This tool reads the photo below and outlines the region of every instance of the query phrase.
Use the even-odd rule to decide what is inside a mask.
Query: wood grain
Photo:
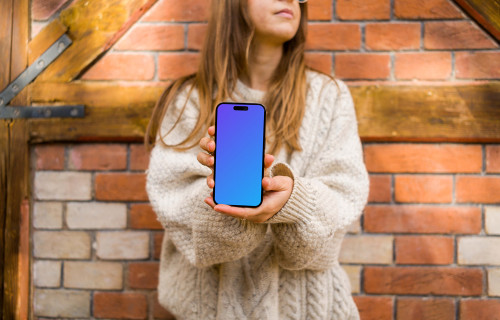
[[[9,141],[9,169],[7,173],[7,213],[5,225],[6,234],[5,251],[5,262],[4,281],[5,285],[4,308],[4,319],[21,319],[21,315],[28,310],[21,310],[21,306],[25,308],[29,306],[29,301],[22,300],[30,297],[21,294],[30,289],[25,287],[21,288],[20,285],[30,285],[27,283],[21,282],[19,277],[20,267],[19,263],[22,258],[20,254],[20,244],[21,206],[22,202],[29,199],[29,147],[28,140],[29,134],[26,120],[19,120],[10,122]],[[26,264],[22,265],[25,270]]]
[[[7,0],[3,1],[0,1],[0,91],[4,89],[10,82],[10,67],[11,57],[12,35],[12,10],[13,0]]]
[[[122,34],[145,12],[144,8],[150,7],[157,0],[111,0],[96,0],[92,1],[84,0],[78,0],[69,7],[61,12],[59,19],[68,29],[68,34],[73,41],[72,45],[37,78],[37,82],[49,81],[58,82],[68,82],[76,78],[97,58],[110,47],[110,42],[117,41],[116,34],[118,33]]]
[[[352,87],[351,90],[357,111],[360,136],[366,141],[428,141],[485,142],[500,141],[500,82],[493,82],[488,84],[456,86],[376,86]]]
[[[8,121],[0,120],[0,209],[0,319],[3,315],[4,300],[5,285],[4,287],[5,235],[5,221],[7,213],[7,183],[8,161],[8,148],[9,136]],[[10,80],[11,54],[12,38],[12,12],[13,0],[0,1],[0,90],[2,90],[9,84]]]
[[[455,2],[473,18],[477,22],[484,28],[498,41],[500,41],[500,0],[455,0]]]
[[[3,257],[3,274],[2,319],[19,319],[27,314],[29,303],[29,282],[20,282],[19,274],[29,272],[28,264],[24,262],[22,271],[20,267],[20,226],[21,204],[23,200],[29,199],[29,152],[27,122],[23,119],[2,121],[2,146],[3,152],[1,161],[4,167],[2,177],[6,187],[2,187],[2,196],[5,200],[5,208],[3,218],[4,223],[2,227],[4,241],[2,245]],[[29,24],[29,0],[17,0],[12,2],[10,10],[10,19],[12,26],[11,40],[5,41],[11,53],[9,60],[10,68],[9,81],[13,81],[27,66],[27,51]],[[27,90],[24,90],[11,101],[10,105],[27,105],[29,101]],[[23,249],[29,253],[29,245]]]
[[[30,41],[28,45],[28,60],[30,65],[42,54],[58,39],[67,31],[67,27],[58,20],[53,20],[43,29],[37,34],[35,38]]]
[[[457,86],[362,86],[350,88],[355,102],[360,136],[365,141],[400,141],[487,142],[500,141],[500,81],[486,84]],[[36,141],[52,141],[91,139],[142,139],[153,107],[162,92],[162,87],[121,86],[113,84],[76,82],[69,84],[58,84],[48,83],[32,85],[30,94],[34,102],[39,103],[61,104],[66,103],[72,104],[81,103],[85,104],[88,112],[85,119],[31,120],[31,140]]]

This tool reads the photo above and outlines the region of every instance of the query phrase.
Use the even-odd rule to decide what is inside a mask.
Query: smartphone
[[[264,170],[265,134],[266,112],[264,105],[252,103],[231,103],[223,102],[216,107],[215,130],[214,176],[215,185],[213,189],[213,198],[215,203],[241,207],[257,207],[262,203],[263,193],[262,182]]]

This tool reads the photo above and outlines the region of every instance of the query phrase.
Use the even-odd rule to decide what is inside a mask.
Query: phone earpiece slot
[[[234,106],[234,108],[232,109],[242,111],[247,111],[248,109],[248,107],[246,106]]]

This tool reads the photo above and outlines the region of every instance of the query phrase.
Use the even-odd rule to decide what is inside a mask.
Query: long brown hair
[[[149,151],[156,142],[158,132],[162,143],[177,150],[187,150],[196,145],[208,127],[214,124],[215,110],[216,105],[231,97],[239,77],[248,73],[248,59],[254,33],[254,29],[247,12],[247,0],[212,0],[210,16],[198,71],[194,74],[177,79],[165,90],[155,107],[147,129],[144,141]],[[299,141],[299,130],[305,110],[306,84],[306,67],[304,57],[307,27],[307,3],[300,3],[301,19],[297,33],[292,39],[284,43],[283,56],[271,79],[269,89],[265,95],[263,103],[267,111],[267,125],[271,136],[267,137],[271,143],[269,153],[276,154],[284,145],[288,151],[302,150]],[[168,107],[182,88],[192,83],[190,90],[197,89],[200,103],[198,120],[192,132],[180,144],[172,145],[166,144],[161,133],[161,124]],[[180,121],[184,108],[174,126]]]

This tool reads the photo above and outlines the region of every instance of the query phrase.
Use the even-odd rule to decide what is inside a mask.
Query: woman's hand
[[[227,215],[257,223],[262,223],[266,221],[276,214],[285,204],[288,200],[291,194],[293,187],[293,179],[287,176],[277,176],[273,177],[264,177],[262,181],[262,185],[265,191],[263,196],[263,200],[260,206],[256,208],[252,208],[236,207],[223,204],[215,204],[213,198],[213,192],[211,193],[211,197],[207,197],[204,201],[208,204],[216,211]]]
[[[199,152],[197,155],[197,159],[201,164],[206,166],[212,170],[212,172],[207,178],[207,184],[209,188],[214,188],[215,184],[214,179],[214,166],[213,168],[215,162],[213,154],[215,151],[215,143],[213,140],[215,133],[215,126],[210,126],[207,131],[210,137],[204,137],[200,140],[199,144],[202,149],[207,152]],[[268,176],[267,170],[272,164],[274,160],[273,156],[269,154],[265,154],[264,160],[264,164],[265,170],[264,175]]]
[[[201,164],[206,166],[212,170],[212,172],[207,178],[207,184],[209,188],[213,188],[214,186],[213,174],[214,170],[214,162],[215,162],[213,154],[215,150],[215,143],[212,138],[215,134],[215,126],[210,126],[208,129],[208,134],[212,137],[204,137],[200,140],[199,144],[202,149],[207,152],[199,152],[197,155],[197,159]]]

